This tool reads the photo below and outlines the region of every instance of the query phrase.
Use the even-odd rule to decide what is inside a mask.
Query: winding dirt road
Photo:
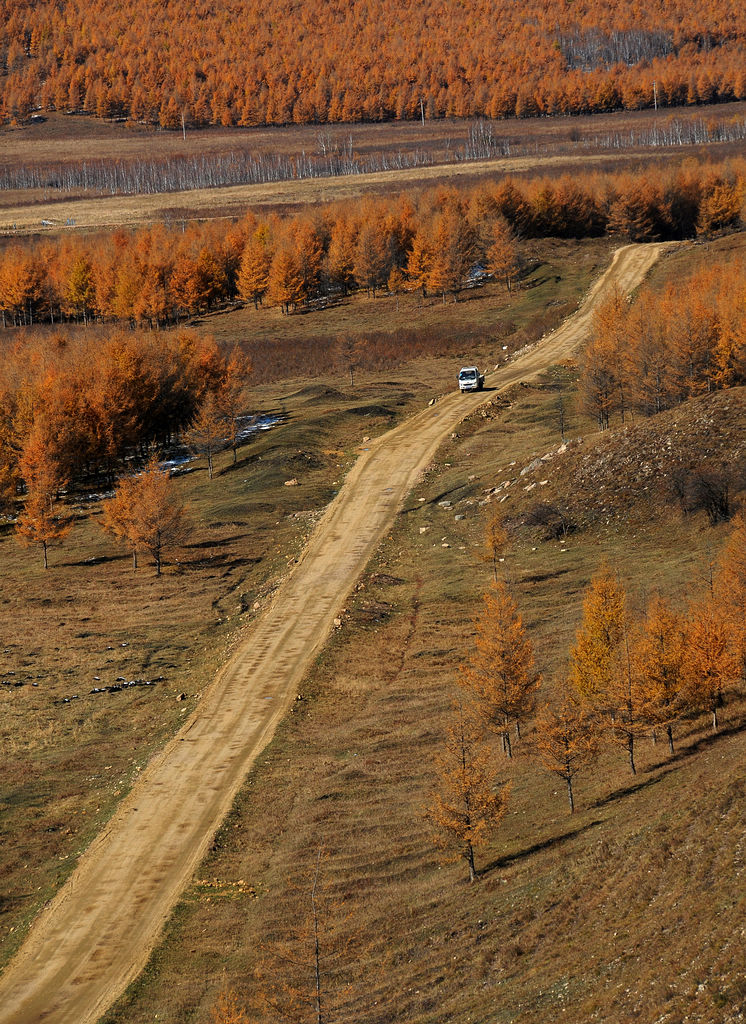
[[[22,948],[0,980],[0,1024],[87,1024],[96,1020],[141,971],[177,898],[192,876],[248,772],[290,704],[316,651],[325,642],[337,613],[406,496],[446,435],[490,395],[452,392],[371,444],[358,460],[310,540],[299,563],[278,590],[273,603],[214,682],[183,729],[149,765],[104,832],[86,852],[69,881],[38,918]],[[571,353],[585,337],[594,306],[614,283],[628,292],[640,282],[665,247],[652,245],[621,248],[576,315],[524,356],[488,377],[488,386],[499,389],[530,378]]]

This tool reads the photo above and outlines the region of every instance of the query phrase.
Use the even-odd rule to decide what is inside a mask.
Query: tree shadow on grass
[[[504,868],[525,858],[560,845],[581,835],[602,823],[599,818],[560,835],[551,836],[524,849],[496,859],[480,870],[480,877],[484,877],[494,870]]]
[[[640,779],[640,775],[634,776],[634,780],[630,784],[617,788],[607,795],[592,802],[589,806],[595,808],[599,808],[607,806],[625,797],[652,787],[666,777],[667,775],[676,770],[676,766],[671,765],[654,775],[650,775],[644,779]]]
[[[697,739],[685,746],[679,746],[674,754],[648,767],[645,771],[652,772],[658,769],[676,765],[686,761],[693,756],[716,745],[723,740],[746,732],[746,719],[739,718],[731,723],[720,726],[717,732],[711,732]]]

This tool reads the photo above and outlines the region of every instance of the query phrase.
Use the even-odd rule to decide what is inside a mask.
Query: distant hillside
[[[6,123],[26,120],[34,109],[83,110],[101,117],[127,117],[177,129],[183,123],[238,125],[344,122],[482,115],[495,118],[598,111],[725,101],[746,98],[746,9],[734,0],[713,0],[705,6],[690,0],[642,5],[624,0],[610,7],[596,0],[515,3],[453,0],[410,2],[282,0],[270,6],[239,0],[219,4],[173,0],[161,4],[68,0],[3,0],[0,33],[0,118]]]

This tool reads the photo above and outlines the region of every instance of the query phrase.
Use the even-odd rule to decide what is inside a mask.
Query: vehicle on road
[[[482,390],[484,386],[484,374],[480,374],[476,366],[462,367],[459,373],[458,380],[459,388],[461,392],[466,392]]]

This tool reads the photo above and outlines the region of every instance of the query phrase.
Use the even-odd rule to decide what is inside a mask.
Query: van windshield
[[[473,369],[466,369],[461,371],[459,375],[459,379],[474,379],[477,375],[477,371]]]

